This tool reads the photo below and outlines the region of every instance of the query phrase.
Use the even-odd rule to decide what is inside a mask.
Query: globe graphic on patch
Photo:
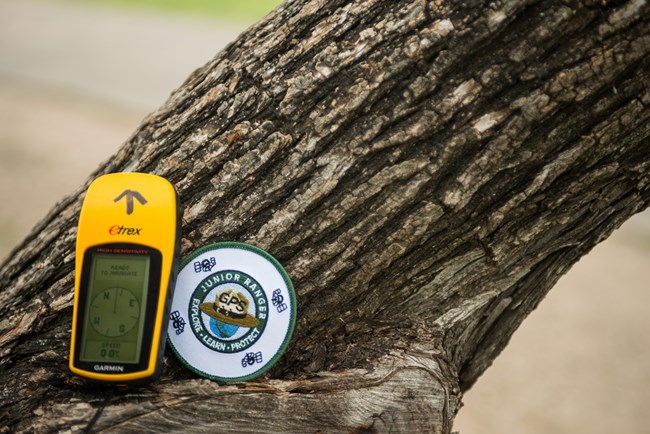
[[[240,327],[233,325],[224,323],[213,318],[211,318],[209,322],[210,329],[213,334],[220,338],[225,339],[232,337],[237,331]]]

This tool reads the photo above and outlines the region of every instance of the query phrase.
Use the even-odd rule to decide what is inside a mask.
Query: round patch
[[[244,381],[258,377],[271,368],[284,351],[292,336],[296,315],[296,305],[294,289],[286,272],[275,258],[259,248],[244,243],[224,242],[209,245],[193,252],[184,260],[177,278],[168,331],[168,337],[171,348],[183,364],[191,370],[206,378],[223,381]]]

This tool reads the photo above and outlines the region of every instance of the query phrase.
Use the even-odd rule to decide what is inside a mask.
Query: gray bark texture
[[[279,7],[188,78],[160,109],[148,116],[120,150],[86,181],[108,172],[139,171],[162,175],[176,185],[184,207],[182,254],[216,241],[245,241],[271,252],[289,271],[298,295],[298,319],[293,341],[281,360],[263,379],[227,386],[197,378],[167,353],[162,379],[146,387],[114,390],[73,377],[67,369],[73,293],[74,248],[77,218],[86,185],[57,204],[0,268],[0,432],[80,432],[96,416],[93,432],[290,432],[311,433],[450,432],[463,394],[489,366],[524,319],[573,263],[650,201],[650,7],[646,1],[407,1],[291,0]]]

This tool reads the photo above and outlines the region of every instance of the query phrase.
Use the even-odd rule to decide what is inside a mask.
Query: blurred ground
[[[55,202],[81,185],[90,173],[128,138],[145,114],[157,108],[191,71],[203,64],[249,24],[245,21],[202,19],[143,10],[41,0],[0,0],[0,204],[0,257],[4,257],[48,211]],[[629,221],[570,271],[516,333],[508,347],[466,396],[454,429],[465,433],[650,433],[650,418],[645,408],[650,399],[650,212],[644,212]]]

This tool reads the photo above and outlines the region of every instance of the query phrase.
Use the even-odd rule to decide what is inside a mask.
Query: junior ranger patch
[[[171,311],[168,337],[171,348],[185,366],[203,377],[221,381],[246,381],[262,375],[277,361],[287,347],[292,335],[296,317],[296,301],[293,286],[286,272],[276,259],[262,249],[243,243],[226,242],[208,245],[192,253],[184,260],[178,276]]]

